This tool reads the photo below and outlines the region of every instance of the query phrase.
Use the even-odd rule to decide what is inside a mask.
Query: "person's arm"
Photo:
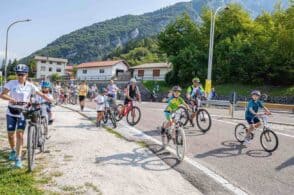
[[[52,101],[53,103],[53,99],[50,98],[41,92],[40,91],[36,91],[37,96],[38,95],[44,99],[51,103]]]
[[[3,100],[7,100],[11,103],[16,103],[17,101],[13,98],[8,95],[8,94],[10,90],[6,88],[5,87],[0,96],[0,98],[2,98]]]
[[[140,91],[138,86],[136,86],[137,93],[136,93],[138,96],[139,102],[141,102],[141,96]]]
[[[266,114],[271,115],[271,113],[269,109],[267,107],[263,106],[263,108],[266,112]]]

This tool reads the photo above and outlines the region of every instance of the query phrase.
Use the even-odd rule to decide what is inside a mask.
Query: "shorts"
[[[164,111],[165,118],[169,121],[170,121],[172,117],[171,116],[172,114],[170,112],[166,111]]]
[[[252,117],[246,117],[246,122],[247,120],[248,124],[255,124],[260,122],[260,120],[256,117],[250,118]]]
[[[15,132],[17,130],[25,130],[26,126],[26,121],[23,117],[23,119],[19,117],[15,117],[8,115],[6,115],[7,125],[7,131],[10,132]]]
[[[133,100],[129,100],[128,98],[125,98],[124,103],[124,105],[126,105]]]
[[[84,101],[86,97],[87,96],[79,96],[79,101]]]
[[[105,110],[105,104],[99,105],[99,103],[96,107],[96,111],[99,112],[104,112]]]
[[[104,113],[106,111],[97,111],[97,113]]]

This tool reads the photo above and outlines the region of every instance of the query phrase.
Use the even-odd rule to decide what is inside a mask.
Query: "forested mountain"
[[[214,8],[225,3],[233,2],[234,3],[240,3],[247,10],[249,10],[253,17],[255,16],[263,10],[267,10],[274,7],[276,0],[229,0],[216,1],[204,0],[194,0],[191,2],[185,2],[176,4],[153,12],[135,16],[136,15],[127,15],[91,25],[62,36],[42,49],[35,52],[21,61],[27,61],[32,55],[40,55],[56,57],[67,58],[69,62],[75,64],[83,62],[104,59],[116,49],[126,45],[131,41],[139,40],[148,37],[156,35],[169,23],[175,20],[179,16],[186,12],[195,21],[200,22],[200,13],[203,6]],[[287,0],[283,0],[283,6]]]

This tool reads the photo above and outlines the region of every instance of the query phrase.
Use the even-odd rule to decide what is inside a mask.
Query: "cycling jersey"
[[[173,112],[177,110],[179,106],[185,103],[183,99],[180,97],[176,98],[173,96],[171,97],[167,100],[168,104],[168,105],[165,110],[165,112]]]
[[[18,80],[12,80],[8,82],[7,82],[4,87],[5,88],[9,90],[9,96],[19,102],[29,102],[30,100],[31,95],[36,93],[36,92],[40,90],[33,84],[27,81],[22,85],[23,84],[20,84]],[[22,115],[18,114],[12,114],[8,109],[6,114],[14,117],[19,117]],[[14,108],[23,108],[23,106],[15,105],[9,103],[9,107]]]
[[[200,86],[196,87],[193,85],[189,86],[187,89],[187,94],[188,92],[191,96],[192,97],[202,96],[204,93],[204,91],[202,87]]]
[[[248,103],[247,108],[245,114],[246,121],[247,120],[249,120],[255,117],[256,116],[252,113],[251,113],[250,109],[251,109],[256,113],[258,112],[259,108],[263,108],[264,107],[262,102],[260,100],[254,101],[252,98]]]
[[[87,96],[88,90],[88,86],[86,85],[80,85],[79,88],[79,96]]]

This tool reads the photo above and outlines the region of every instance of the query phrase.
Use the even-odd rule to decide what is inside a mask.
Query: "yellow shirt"
[[[80,85],[79,88],[79,96],[87,96],[88,90],[88,86],[86,85]]]

